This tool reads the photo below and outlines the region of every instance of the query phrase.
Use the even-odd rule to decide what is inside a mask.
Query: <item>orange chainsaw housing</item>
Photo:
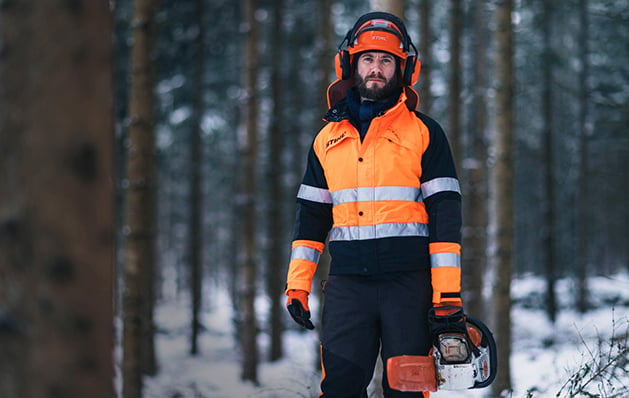
[[[388,381],[391,388],[401,391],[437,391],[437,377],[433,355],[425,356],[403,355],[389,358],[387,362],[387,371]]]

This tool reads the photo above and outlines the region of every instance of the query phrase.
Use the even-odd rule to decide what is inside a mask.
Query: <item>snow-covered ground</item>
[[[318,397],[320,374],[316,368],[318,342],[316,333],[291,329],[285,333],[285,358],[273,363],[264,361],[264,350],[268,345],[268,336],[262,332],[259,337],[261,356],[258,386],[240,382],[240,360],[238,348],[233,339],[231,306],[226,291],[212,286],[209,290],[203,322],[207,329],[202,335],[200,341],[201,354],[195,357],[188,355],[188,308],[186,300],[167,299],[157,308],[156,318],[159,329],[157,337],[157,352],[160,369],[158,376],[145,379],[145,398],[271,398]],[[531,276],[514,280],[512,289],[515,305],[512,313],[513,325],[513,352],[511,363],[514,391],[511,397],[555,397],[568,378],[599,353],[609,353],[611,336],[626,335],[629,330],[629,274],[590,279],[590,285],[597,308],[582,316],[569,308],[574,288],[570,280],[561,280],[558,285],[559,298],[562,309],[555,324],[551,324],[538,304],[544,290],[544,281]],[[431,395],[437,398],[470,397],[484,397],[486,390],[469,390],[454,392],[441,391]],[[592,391],[622,385],[629,386],[629,380],[607,380],[613,384],[601,386],[599,382],[592,383]],[[259,307],[262,313],[266,303],[261,298]]]

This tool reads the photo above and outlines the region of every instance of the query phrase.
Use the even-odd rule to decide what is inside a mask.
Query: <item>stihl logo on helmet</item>
[[[374,19],[366,22],[357,29],[354,38],[353,43],[348,49],[350,55],[366,51],[385,51],[394,55],[402,59],[406,59],[407,53],[403,43],[403,37],[402,33],[395,24],[390,21],[382,19]]]

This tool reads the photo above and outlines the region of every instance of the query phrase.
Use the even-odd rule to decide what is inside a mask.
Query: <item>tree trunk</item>
[[[432,101],[431,88],[432,48],[433,38],[431,26],[431,0],[420,0],[420,19],[421,29],[419,41],[420,54],[419,58],[422,63],[420,77],[418,82],[419,86],[419,93],[421,100],[419,108],[423,113],[431,113]]]
[[[278,277],[284,273],[285,265],[288,260],[284,255],[284,224],[283,211],[284,205],[281,185],[283,170],[282,157],[284,132],[282,128],[285,115],[283,113],[283,94],[284,89],[281,78],[283,63],[283,17],[284,5],[282,0],[276,0],[273,4],[273,23],[271,57],[272,68],[271,77],[271,86],[273,105],[271,112],[269,167],[267,177],[267,181],[269,197],[269,221],[267,234],[270,244],[267,256],[267,271],[266,275],[267,291],[271,303],[270,314],[270,335],[269,360],[274,361],[280,359],[283,355],[282,339],[283,329],[283,318],[285,314],[283,295],[284,285],[283,278]]]
[[[589,27],[588,0],[579,0],[580,29],[579,46],[581,67],[579,71],[579,143],[579,164],[578,173],[579,187],[585,187],[588,181],[588,139],[589,133],[587,125],[589,118],[589,105],[588,107],[590,66],[589,59]],[[577,201],[577,215],[576,219],[577,227],[577,292],[577,308],[580,313],[585,313],[588,308],[588,293],[587,276],[589,248],[588,230],[591,225],[588,221],[590,212],[588,190],[583,190]]]
[[[464,226],[463,231],[463,263],[464,305],[467,313],[482,319],[488,318],[484,315],[483,293],[483,281],[485,277],[488,221],[487,211],[488,207],[487,154],[487,141],[485,137],[487,126],[487,97],[486,92],[488,88],[487,69],[487,60],[488,34],[486,9],[484,4],[473,1],[470,5],[473,24],[471,53],[472,65],[472,98],[470,111],[469,142],[469,152],[463,163],[463,177],[461,183],[464,188],[463,205]]]
[[[556,268],[557,264],[555,244],[556,227],[554,207],[555,199],[554,156],[553,123],[553,76],[554,58],[552,44],[552,36],[551,32],[553,7],[552,0],[544,0],[544,7],[542,19],[542,27],[544,44],[543,69],[543,82],[542,103],[544,152],[543,158],[545,185],[545,202],[543,218],[540,224],[544,226],[541,230],[545,256],[546,298],[546,312],[550,322],[555,322],[557,310],[555,286],[556,282]]]
[[[200,314],[202,309],[203,263],[202,247],[203,235],[203,214],[202,210],[203,198],[201,185],[202,177],[203,148],[202,141],[202,117],[205,109],[204,102],[204,96],[205,86],[204,81],[205,59],[205,24],[204,17],[205,13],[204,0],[196,0],[195,4],[198,29],[198,36],[195,42],[195,60],[193,80],[195,81],[193,99],[193,107],[191,120],[190,159],[190,210],[189,225],[190,231],[189,235],[190,283],[192,308],[190,346],[190,355],[197,355],[199,351],[199,336],[201,327]]]
[[[448,134],[455,164],[457,171],[461,170],[462,149],[461,126],[461,102],[460,100],[462,88],[461,81],[462,72],[461,61],[461,41],[463,17],[462,6],[461,0],[451,0],[450,31],[450,60],[449,65],[450,69],[449,88],[449,104],[448,108],[449,122]]]
[[[316,33],[318,36],[318,53],[319,59],[324,60],[332,59],[335,54],[334,50],[336,49],[333,39],[334,30],[331,11],[334,0],[320,0],[319,5],[319,27]],[[318,62],[315,66],[319,69],[316,73],[320,78],[316,95],[320,98],[319,103],[319,107],[316,112],[319,121],[328,108],[326,92],[330,82],[328,78],[330,75],[330,62]],[[303,162],[298,166],[303,167]]]
[[[241,379],[257,384],[258,380],[257,368],[258,364],[257,329],[255,306],[257,271],[255,262],[257,253],[256,234],[256,211],[255,213],[257,150],[257,112],[258,104],[257,91],[258,53],[257,48],[258,28],[255,13],[257,6],[257,0],[244,0],[245,43],[244,72],[244,88],[246,93],[245,112],[246,128],[243,158],[243,179],[242,196],[245,200],[242,215],[243,237],[243,281],[241,306],[242,322],[242,350],[243,358]]]
[[[513,258],[513,237],[514,223],[513,206],[514,198],[513,175],[513,143],[514,139],[513,116],[514,69],[513,64],[513,30],[511,18],[513,7],[513,0],[501,0],[497,3],[496,14],[496,52],[495,56],[496,94],[495,100],[496,118],[495,164],[493,172],[493,201],[495,221],[495,255],[496,277],[492,301],[494,309],[494,319],[500,369],[492,386],[492,390],[496,396],[502,391],[512,389],[510,373],[511,335],[511,297],[510,293]]]
[[[155,237],[155,183],[154,90],[154,66],[153,53],[155,45],[156,29],[155,15],[159,3],[155,0],[136,0],[132,25],[133,31],[133,44],[131,50],[129,108],[129,119],[124,228],[125,235],[124,250],[124,284],[122,304],[123,328],[123,362],[122,366],[123,386],[123,398],[142,398],[142,375],[155,373],[155,365],[153,339],[154,328],[152,315],[154,283]]]
[[[405,15],[405,0],[370,0],[371,9],[377,11],[383,11],[388,12],[398,17],[403,20]]]
[[[0,396],[20,398],[75,397],[111,398],[114,394],[113,379],[113,293],[115,246],[113,106],[111,14],[107,2],[4,2],[1,10],[0,37],[2,52],[0,62],[0,272]]]

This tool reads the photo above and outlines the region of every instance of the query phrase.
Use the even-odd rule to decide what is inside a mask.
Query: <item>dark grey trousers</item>
[[[381,348],[381,355],[385,369],[383,377],[383,391],[386,398],[400,398],[423,397],[422,393],[402,392],[390,389],[386,377],[386,360],[390,357],[401,355],[427,355],[431,345],[431,338],[427,322],[427,313],[431,305],[432,290],[429,270],[402,273],[391,279],[372,279],[361,276],[330,275],[324,287],[324,304],[322,317],[321,349],[323,378],[321,383],[322,397],[329,398],[366,398],[368,386],[373,374],[378,353]]]

